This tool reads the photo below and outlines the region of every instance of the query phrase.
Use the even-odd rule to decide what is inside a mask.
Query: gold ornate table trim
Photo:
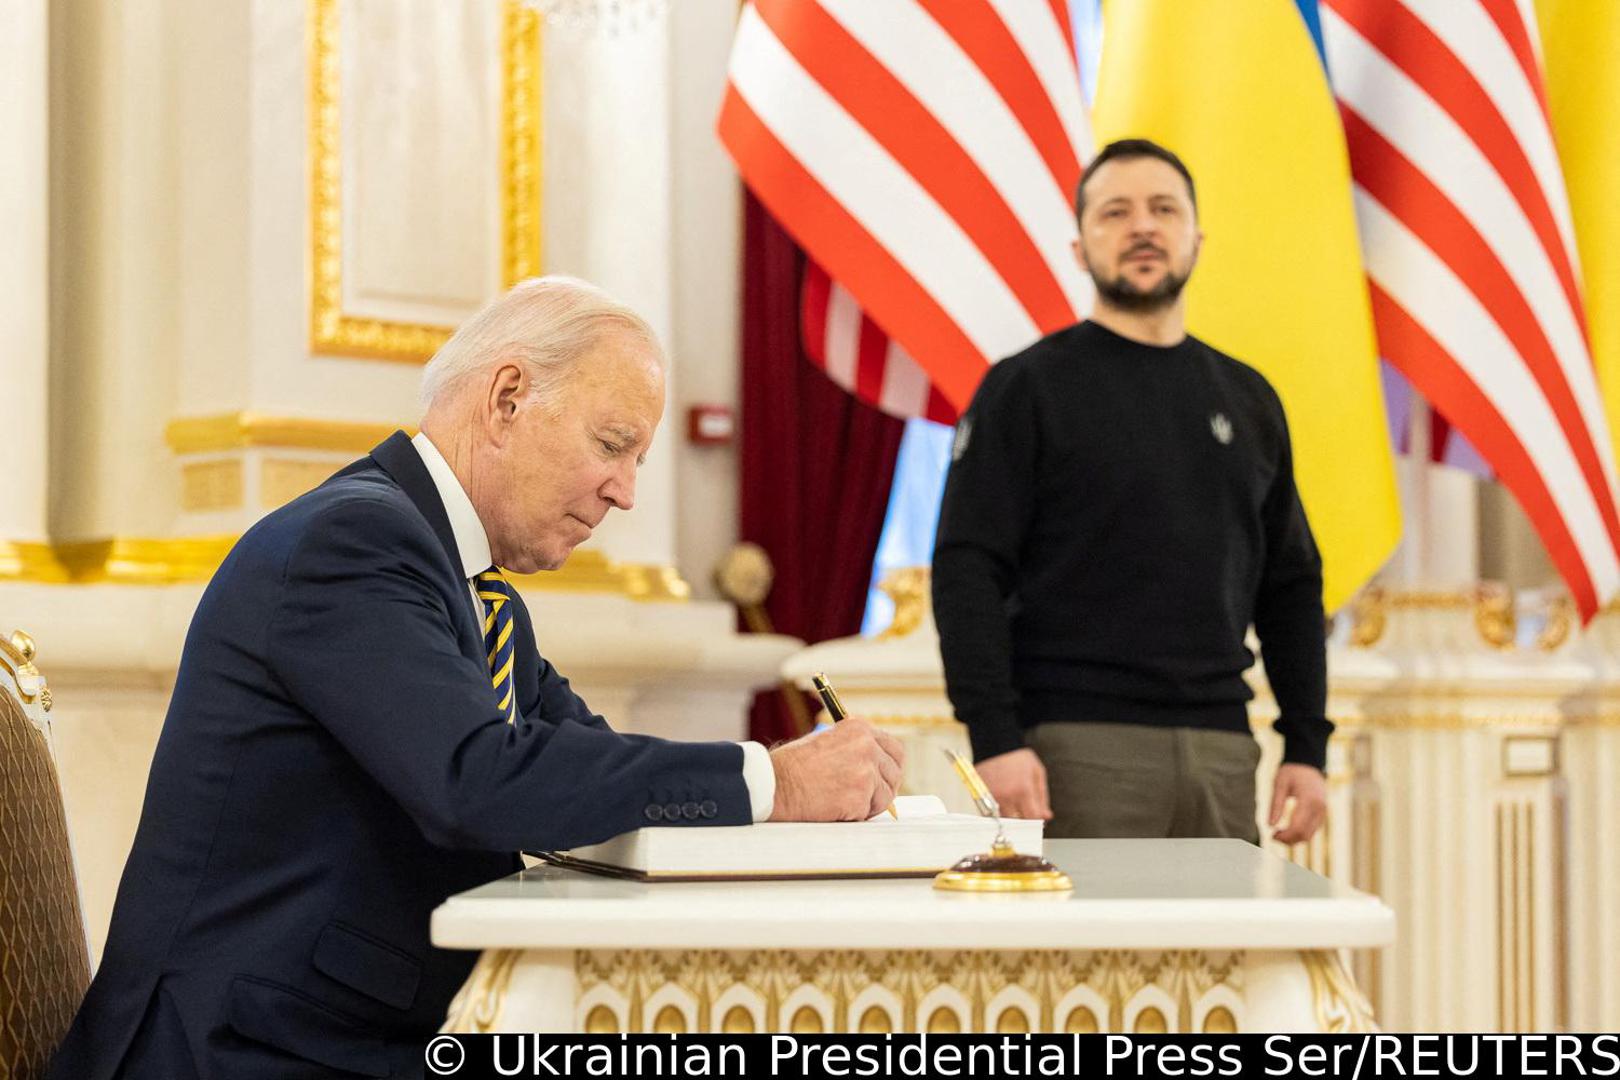
[[[1049,1032],[1224,1033],[1260,1030],[1374,1031],[1373,1012],[1336,951],[1088,951],[630,950],[489,950],[450,1009],[446,1032],[573,1030],[588,1033],[915,1032]]]

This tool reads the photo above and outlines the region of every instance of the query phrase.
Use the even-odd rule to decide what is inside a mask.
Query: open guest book
[[[896,817],[886,812],[866,821],[821,823],[768,822],[742,826],[698,827],[649,827],[626,833],[600,844],[565,851],[531,853],[552,865],[644,881],[686,881],[884,877],[931,877],[969,855],[989,850],[997,830],[995,820],[975,815],[948,812],[938,796],[899,796],[895,801]],[[1043,821],[1004,818],[1004,833],[1019,853],[1038,855],[1042,852]]]

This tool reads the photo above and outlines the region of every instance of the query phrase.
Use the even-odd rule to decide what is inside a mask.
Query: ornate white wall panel
[[[344,312],[363,318],[454,327],[502,289],[502,6],[483,0],[346,0],[339,4],[339,97],[342,191]]]

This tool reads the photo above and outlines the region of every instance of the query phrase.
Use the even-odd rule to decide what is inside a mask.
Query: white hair
[[[661,367],[664,356],[652,328],[638,314],[592,283],[565,275],[549,275],[521,281],[461,325],[425,366],[420,387],[420,402],[424,411],[467,379],[501,363],[517,360],[527,365],[535,396],[552,403],[577,362],[605,335],[622,332],[640,340]]]

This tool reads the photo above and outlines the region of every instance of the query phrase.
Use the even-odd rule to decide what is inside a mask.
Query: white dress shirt
[[[474,582],[476,575],[490,569],[493,560],[487,534],[470,500],[454,473],[437,448],[425,434],[417,433],[412,442],[428,471],[446,512],[462,565],[463,576],[467,579],[469,600],[477,623],[482,626],[484,613]],[[775,784],[774,770],[767,750],[756,741],[740,742],[744,758],[743,777],[749,793],[753,819],[757,822],[768,819],[774,806]]]

